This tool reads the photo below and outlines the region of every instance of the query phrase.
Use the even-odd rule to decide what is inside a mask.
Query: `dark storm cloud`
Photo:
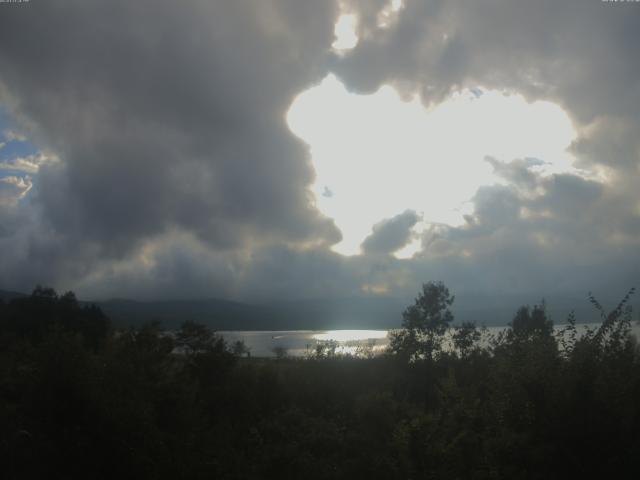
[[[640,143],[640,64],[637,60],[639,6],[572,0],[531,2],[410,0],[385,30],[377,26],[378,13],[386,2],[353,0],[344,4],[360,17],[358,47],[339,56],[329,53],[338,6],[330,1],[134,1],[57,0],[0,9],[0,102],[38,147],[50,147],[61,162],[41,165],[28,199],[15,207],[0,207],[0,283],[26,289],[38,281],[76,289],[85,296],[180,297],[215,296],[244,299],[343,297],[364,294],[413,295],[422,281],[444,279],[458,295],[507,293],[553,297],[548,293],[620,292],[637,282],[640,245]],[[408,261],[387,254],[405,245],[416,222],[413,211],[380,223],[363,243],[363,256],[342,257],[327,248],[340,237],[332,222],[317,213],[307,188],[314,179],[307,148],[286,129],[285,114],[295,95],[335,72],[351,91],[371,92],[388,82],[408,96],[419,91],[425,103],[437,103],[453,90],[478,87],[501,89],[556,102],[568,111],[579,134],[571,149],[582,172],[542,175],[539,169],[552,159],[488,159],[502,183],[481,187],[472,200],[473,210],[462,226],[431,225],[423,237],[423,252]],[[16,198],[15,183],[5,187],[4,198]]]
[[[237,278],[243,263],[243,258],[233,251],[219,251],[210,247],[191,234],[183,232],[173,232],[160,239],[145,246],[140,254],[118,261],[110,261],[96,267],[84,278],[80,288],[87,295],[93,298],[105,298],[120,297],[124,294],[129,297],[143,300],[208,298],[215,296],[223,298],[235,298],[238,293]]]
[[[306,147],[289,133],[283,119],[292,98],[325,72],[321,62],[333,37],[334,8],[330,2],[213,2],[127,1],[105,2],[86,1],[34,2],[21,8],[3,8],[0,17],[0,81],[3,85],[3,101],[22,122],[33,142],[52,148],[61,156],[61,165],[42,167],[34,200],[57,239],[67,246],[65,254],[70,262],[87,244],[98,257],[122,259],[144,243],[176,227],[192,232],[213,248],[235,250],[256,239],[333,242],[340,236],[330,220],[321,217],[311,205],[307,187],[313,176]],[[105,258],[89,257],[87,263]]]
[[[599,115],[611,113],[636,115],[640,95],[640,63],[636,61],[635,51],[640,35],[637,28],[640,12],[636,5],[608,5],[604,2],[575,0],[511,1],[435,1],[406,0],[397,21],[392,28],[362,37],[357,48],[344,57],[336,58],[335,70],[353,89],[371,91],[384,83],[391,83],[411,93],[421,92],[425,101],[436,101],[455,88],[483,86],[489,88],[510,89],[527,95],[531,98],[542,97],[553,99],[569,109],[579,120],[587,122]],[[376,29],[369,21],[360,28],[367,30]],[[369,10],[365,7],[365,18],[371,18]]]
[[[522,161],[516,166],[496,163],[496,170],[511,178],[527,178],[527,189],[518,188],[515,184],[480,188],[474,199],[475,211],[461,227],[436,226],[424,235],[420,264],[423,271],[446,278],[460,290],[474,293],[483,292],[488,295],[493,292],[520,294],[535,292],[548,298],[560,295],[577,295],[592,290],[611,296],[621,295],[637,281],[639,224],[631,211],[616,210],[602,184],[573,175],[561,174],[545,176],[530,170],[534,166]],[[517,169],[528,170],[528,177],[523,172],[514,173]],[[623,229],[620,222],[626,222]]]
[[[638,117],[612,116],[603,115],[599,117],[580,132],[580,135],[571,148],[579,158],[581,167],[589,168],[601,165],[607,167],[613,175],[623,173],[615,179],[618,181],[623,180],[627,173],[640,174],[640,131]]]
[[[411,230],[420,219],[416,212],[408,210],[392,218],[384,220],[373,226],[373,232],[363,242],[361,246],[362,250],[365,254],[390,254],[404,247],[411,239],[412,234]]]

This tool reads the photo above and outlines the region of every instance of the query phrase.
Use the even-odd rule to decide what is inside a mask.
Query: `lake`
[[[274,349],[279,348],[284,349],[289,356],[302,357],[312,352],[318,343],[333,341],[337,343],[336,353],[353,354],[368,348],[374,353],[380,353],[388,346],[388,333],[392,330],[293,330],[291,331],[221,331],[217,332],[230,344],[239,340],[244,342],[254,357],[275,357]],[[600,324],[577,324],[578,332],[584,332],[588,328],[595,328]],[[494,335],[508,328],[504,327],[487,327],[487,332]],[[633,322],[631,331],[640,339],[640,326]],[[553,328],[560,331],[566,325],[558,325]]]

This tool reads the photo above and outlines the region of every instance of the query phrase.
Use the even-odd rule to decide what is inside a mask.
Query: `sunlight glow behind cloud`
[[[391,0],[378,14],[377,22],[377,26],[384,29],[390,27],[391,23],[395,20],[399,12],[404,6],[403,1],[401,0]]]
[[[415,210],[424,220],[415,227],[419,230],[432,223],[462,225],[464,213],[470,213],[472,197],[480,186],[502,182],[484,157],[489,156],[502,161],[531,157],[544,161],[538,169],[546,173],[572,171],[573,156],[566,150],[577,135],[568,116],[558,105],[543,101],[528,103],[521,95],[477,88],[455,92],[443,102],[427,109],[418,98],[404,102],[393,88],[385,85],[372,95],[350,94],[337,77],[330,74],[319,84],[300,94],[294,101],[286,117],[290,130],[310,146],[316,180],[312,188],[320,211],[334,220],[343,235],[343,241],[334,246],[334,250],[345,255],[359,254],[360,245],[375,223],[410,209]],[[403,257],[409,256],[417,250],[416,244],[403,249]]]
[[[356,33],[357,21],[357,16],[350,14],[344,14],[339,17],[334,29],[334,33],[336,40],[332,43],[332,48],[338,52],[352,49],[358,44],[358,37]]]

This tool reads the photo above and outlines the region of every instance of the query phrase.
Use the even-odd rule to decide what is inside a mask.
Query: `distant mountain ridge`
[[[104,301],[81,301],[81,304],[94,304],[100,307],[116,327],[138,326],[146,322],[158,321],[166,328],[176,328],[183,322],[189,320],[205,324],[216,330],[320,330],[343,329],[385,329],[401,327],[402,313],[413,300],[390,297],[358,297],[351,298],[279,301],[260,304],[253,304],[217,299],[139,301],[127,299],[112,299]],[[456,322],[473,321],[478,325],[497,326],[509,324],[519,305],[539,303],[527,301],[521,296],[515,297],[491,298],[481,295],[464,295],[456,299],[452,309]],[[548,312],[556,324],[563,324],[573,309],[579,323],[600,321],[598,315],[586,299],[562,297],[548,301]],[[28,295],[19,292],[0,290],[0,298],[5,302]],[[607,308],[614,308],[615,302],[605,302]]]
[[[289,330],[398,328],[401,322],[401,308],[397,307],[396,302],[389,302],[384,299],[373,299],[309,300],[252,304],[216,299],[198,300],[149,301],[113,300],[95,303],[118,325],[134,325],[158,319],[166,328],[175,328],[187,319],[204,323],[217,330]]]
[[[261,309],[250,305],[237,302],[216,299],[196,300],[140,301],[123,299],[114,299],[94,303],[99,306],[115,325],[123,326],[136,325],[151,321],[160,321],[165,328],[176,328],[183,322],[189,320],[206,324],[217,330],[249,330],[266,329],[273,319],[266,317]]]
[[[80,304],[94,304],[100,307],[114,325],[120,327],[137,326],[147,322],[158,321],[166,328],[176,328],[183,322],[189,320],[203,323],[216,330],[305,330],[328,329],[377,329],[398,328],[401,323],[401,312],[404,307],[397,299],[377,298],[285,301],[260,304],[253,304],[217,299],[172,300],[142,301],[118,298],[101,301],[86,301],[80,300]],[[0,290],[0,298],[5,301],[28,296],[23,293]]]
[[[7,302],[16,298],[20,298],[28,296],[28,295],[23,293],[12,291],[10,291],[0,290],[0,300]]]

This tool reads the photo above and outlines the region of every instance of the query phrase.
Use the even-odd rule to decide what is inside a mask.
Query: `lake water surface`
[[[370,350],[374,353],[381,353],[387,346],[389,341],[388,334],[391,330],[295,330],[291,331],[222,331],[218,332],[229,344],[241,339],[250,350],[252,357],[275,357],[274,349],[284,349],[289,356],[301,357],[310,354],[318,344],[334,341],[337,343],[336,353],[344,353],[353,354],[364,349]],[[578,332],[584,332],[588,328],[597,328],[600,324],[577,324]],[[487,327],[487,333],[495,335],[508,327],[501,326],[499,327]],[[636,337],[640,339],[640,327],[635,322],[632,326],[632,330]],[[564,329],[564,324],[553,327],[557,330]]]

